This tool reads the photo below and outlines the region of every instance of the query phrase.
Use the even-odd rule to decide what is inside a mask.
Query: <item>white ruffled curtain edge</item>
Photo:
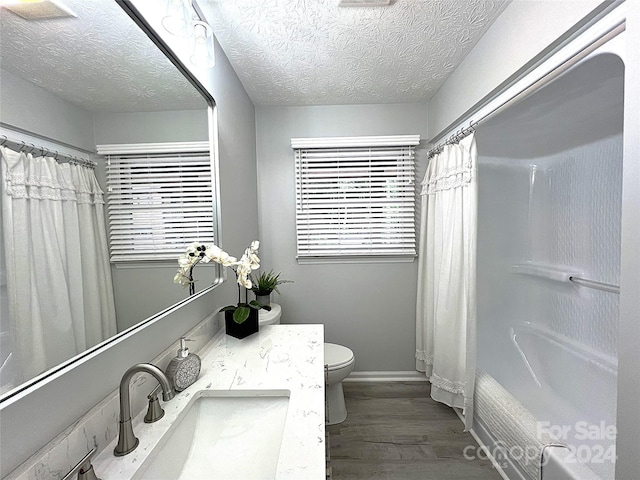
[[[416,329],[416,369],[426,375],[431,384],[431,395],[434,400],[463,410],[465,431],[472,427],[473,419],[473,399],[475,380],[476,358],[476,254],[477,232],[477,151],[473,132],[458,144],[446,145],[441,153],[433,157],[426,171],[421,190],[421,209],[420,226],[419,265],[417,288]],[[426,263],[429,257],[427,253],[429,249],[427,237],[429,218],[429,197],[441,192],[455,189],[465,189],[467,207],[464,211],[467,230],[465,261],[466,268],[464,277],[468,296],[468,307],[466,318],[464,353],[465,372],[457,379],[443,378],[434,371],[434,325],[424,321],[427,316],[427,287],[433,284],[433,279],[428,279]],[[462,162],[452,165],[441,165],[446,159],[456,155],[461,155]]]
[[[59,363],[70,358],[116,333],[115,306],[106,238],[103,193],[92,170],[79,165],[61,164],[51,157],[36,157],[0,146],[2,166],[2,193],[3,227],[11,332],[13,339],[13,361],[16,383],[21,383]],[[73,240],[67,245],[61,232],[69,225],[78,223],[68,235]],[[41,320],[57,311],[56,321],[48,325]],[[36,285],[48,285],[37,295],[33,295]],[[32,229],[40,234],[37,239],[30,238],[27,234]],[[54,224],[63,229],[53,232],[44,230]],[[37,210],[30,209],[28,202],[33,200],[39,204]],[[54,272],[45,274],[44,266],[53,266]],[[32,214],[37,224],[30,225]],[[89,327],[85,323],[87,318],[93,322]],[[88,269],[91,278],[85,278]]]

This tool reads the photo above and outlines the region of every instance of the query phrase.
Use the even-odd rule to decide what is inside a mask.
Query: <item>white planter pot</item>
[[[271,296],[270,294],[268,295],[255,295],[256,299],[256,300],[259,304],[263,306],[266,305],[270,305],[271,303]]]

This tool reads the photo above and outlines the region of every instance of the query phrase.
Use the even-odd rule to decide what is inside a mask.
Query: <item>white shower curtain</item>
[[[476,362],[476,292],[477,154],[473,132],[458,144],[446,145],[441,153],[431,159],[422,184],[416,331],[416,369],[425,373],[431,384],[431,397],[435,400],[464,410],[466,431],[471,427],[473,415],[473,396]]]
[[[11,332],[13,343],[13,363],[15,367],[17,385],[70,358],[116,333],[115,309],[105,229],[102,192],[93,171],[89,168],[73,164],[61,163],[50,157],[34,157],[30,154],[16,152],[0,146],[2,165],[2,223],[5,249]]]

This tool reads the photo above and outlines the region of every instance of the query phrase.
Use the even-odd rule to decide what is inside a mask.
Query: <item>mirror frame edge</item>
[[[199,292],[187,298],[128,328],[106,340],[91,348],[46,371],[6,394],[5,397],[0,398],[0,412],[5,408],[17,402],[38,389],[77,367],[86,361],[98,355],[121,342],[126,340],[143,329],[154,324],[195,300],[209,293],[224,282],[224,278],[220,275],[213,284]]]

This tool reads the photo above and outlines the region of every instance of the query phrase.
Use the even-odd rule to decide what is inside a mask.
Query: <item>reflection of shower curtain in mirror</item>
[[[89,168],[75,164],[61,163],[50,157],[37,157],[0,147],[3,177],[2,186],[2,206],[11,334],[13,342],[13,364],[16,377],[15,384],[19,384],[70,358],[116,333],[115,309],[105,230],[102,192],[93,171]]]

